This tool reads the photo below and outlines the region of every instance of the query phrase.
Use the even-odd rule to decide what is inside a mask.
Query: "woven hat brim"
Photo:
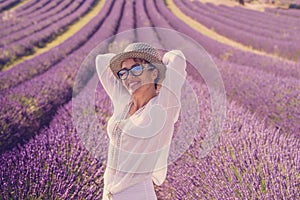
[[[158,67],[162,74],[163,72],[164,74],[165,68],[161,60],[149,53],[145,52],[130,51],[128,52],[124,52],[116,55],[112,58],[110,62],[110,66],[109,66],[116,78],[118,79],[118,77],[117,73],[121,68],[122,62],[127,59],[132,58],[138,58],[143,59]]]

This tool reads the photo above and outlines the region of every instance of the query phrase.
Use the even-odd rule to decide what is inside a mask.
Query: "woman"
[[[104,175],[104,183],[103,200],[111,199],[116,200],[124,200],[128,199],[133,200],[152,200],[157,199],[154,189],[153,182],[157,185],[161,185],[166,178],[168,153],[174,129],[174,124],[178,119],[180,108],[180,103],[181,89],[186,77],[186,62],[184,56],[180,50],[174,50],[166,53],[161,61],[158,51],[147,43],[132,43],[126,47],[122,53],[116,55],[111,53],[97,56],[96,61],[96,67],[99,78],[103,86],[113,103],[114,112],[108,123],[107,130],[109,138],[109,144],[107,166]]]

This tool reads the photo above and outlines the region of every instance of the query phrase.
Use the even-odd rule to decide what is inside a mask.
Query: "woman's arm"
[[[165,78],[162,83],[162,88],[161,86],[160,92],[158,96],[158,105],[169,115],[173,115],[175,121],[177,121],[179,112],[181,105],[180,101],[181,95],[181,90],[184,83],[186,79],[187,72],[186,71],[186,60],[184,54],[179,50],[173,50],[168,52],[164,55],[162,60],[164,64],[165,64],[167,68]]]
[[[118,100],[123,98],[123,95],[128,95],[124,89],[121,83],[113,74],[110,68],[109,69],[109,64],[112,57],[116,55],[117,54],[111,53],[107,53],[109,54],[102,54],[97,56],[96,59],[96,70],[100,81],[103,87],[108,95],[112,101],[114,105],[114,108],[116,105]]]
[[[179,50],[174,50],[167,52],[163,57],[162,62],[167,66],[166,76],[163,82],[163,86],[166,88],[170,89],[170,91],[176,95],[180,95],[182,86],[184,84],[186,77],[187,73],[186,72],[186,60],[184,54]]]

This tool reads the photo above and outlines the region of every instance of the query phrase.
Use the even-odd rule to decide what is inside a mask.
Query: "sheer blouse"
[[[173,50],[166,53],[163,57],[162,61],[167,67],[166,74],[158,95],[154,97],[143,107],[138,110],[132,115],[126,118],[128,114],[132,101],[132,97],[125,88],[120,80],[116,79],[109,67],[108,67],[110,60],[115,54],[111,53],[96,56],[96,68],[98,76],[103,87],[112,101],[114,110],[113,114],[108,122],[107,131],[109,138],[109,143],[107,163],[104,175],[104,188],[112,194],[120,192],[126,188],[131,186],[146,179],[152,179],[156,185],[161,185],[166,178],[167,170],[167,165],[169,150],[174,129],[174,123],[178,120],[181,104],[180,105],[181,90],[186,78],[186,62],[183,53],[179,50]]]

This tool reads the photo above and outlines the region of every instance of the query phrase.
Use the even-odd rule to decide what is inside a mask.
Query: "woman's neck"
[[[155,88],[153,87],[154,88],[150,88],[142,92],[142,91],[137,93],[133,93],[132,98],[132,105],[130,110],[132,110],[134,114],[134,112],[142,107],[147,104],[150,99],[157,95]]]

